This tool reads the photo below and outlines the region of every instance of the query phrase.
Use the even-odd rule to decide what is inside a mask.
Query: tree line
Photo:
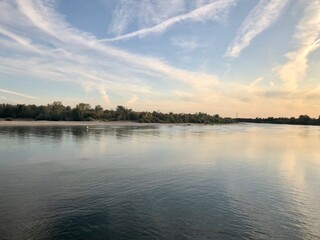
[[[115,121],[133,121],[145,123],[199,123],[206,124],[229,123],[233,123],[234,119],[221,117],[217,114],[211,115],[199,112],[194,114],[178,113],[163,113],[156,111],[150,112],[146,111],[138,112],[120,105],[114,110],[103,109],[100,105],[96,105],[93,109],[90,104],[84,103],[79,103],[73,108],[69,106],[64,106],[61,101],[56,101],[51,104],[38,106],[34,105],[16,104],[18,105],[6,104],[0,104],[0,118],[5,118],[6,120],[19,119],[50,120],[48,121],[92,121],[96,120]]]
[[[259,123],[281,124],[303,125],[320,125],[320,115],[318,119],[309,117],[308,115],[301,115],[297,118],[292,117],[290,118],[281,117],[277,118],[272,117],[266,118],[257,118],[253,119],[249,118],[239,118],[235,119],[235,121],[240,122]]]

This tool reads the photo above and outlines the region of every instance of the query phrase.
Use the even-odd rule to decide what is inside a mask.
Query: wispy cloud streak
[[[22,97],[36,100],[39,98],[32,96],[28,95],[18,92],[8,90],[4,89],[0,89],[0,92],[7,94],[9,94]]]
[[[127,0],[120,0],[119,3],[120,3],[116,9],[113,13],[113,20],[111,24],[108,29],[109,34],[110,33],[114,33],[118,35],[122,33],[127,27],[132,17],[132,13],[134,10],[135,3],[133,1]]]
[[[301,20],[297,27],[294,36],[296,43],[296,50],[292,52],[287,53],[286,57],[289,61],[285,64],[275,69],[279,76],[283,81],[286,88],[292,90],[297,90],[298,82],[305,78],[308,65],[308,58],[311,53],[320,48],[320,0],[315,0],[313,1],[309,1],[305,9],[304,17]]]
[[[234,40],[228,48],[225,54],[225,56],[234,58],[239,57],[242,51],[250,45],[251,41],[261,33],[268,28],[274,23],[275,23],[283,11],[289,0],[260,0],[259,2],[253,9],[245,19],[238,30],[237,34]]]
[[[119,0],[116,8],[113,12],[113,15],[111,23],[108,28],[108,32],[112,34],[121,35],[125,31],[132,25],[138,24],[139,28],[143,28],[153,26],[158,24],[169,18],[185,13],[188,0],[170,0],[170,7],[168,7],[168,2],[161,0],[142,0],[138,1],[134,0]],[[198,3],[200,0],[193,0],[192,3]]]
[[[173,17],[162,22],[152,27],[140,29],[140,30],[126,34],[113,38],[100,40],[100,42],[109,42],[121,40],[128,39],[153,33],[161,33],[163,32],[173,25],[182,22],[190,20],[196,21],[200,21],[209,15],[211,16],[227,9],[234,5],[236,1],[234,0],[218,0],[214,2],[206,5],[205,5],[194,10],[188,13]]]

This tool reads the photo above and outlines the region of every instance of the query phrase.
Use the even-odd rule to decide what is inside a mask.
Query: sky
[[[303,114],[318,118],[320,111],[320,0],[134,0],[0,0],[0,103],[46,104],[61,100],[64,105],[75,106],[79,102],[89,103],[93,106],[100,104],[103,108],[114,109],[120,105],[140,111],[182,112],[186,113],[203,112],[231,117],[264,117],[273,116],[296,117]]]

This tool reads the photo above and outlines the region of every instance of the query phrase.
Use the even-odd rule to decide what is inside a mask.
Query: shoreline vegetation
[[[308,115],[301,115],[297,118],[292,117],[290,118],[281,117],[277,118],[272,117],[266,118],[254,118],[256,119],[248,118],[235,118],[234,120],[235,122],[252,123],[258,123],[277,124],[297,125],[309,125],[320,126],[320,115],[318,119],[309,117]]]
[[[140,123],[184,123],[189,124],[193,123],[200,124],[223,124],[236,123],[232,118],[225,118],[221,117],[217,114],[211,115],[199,112],[194,114],[178,113],[162,113],[158,111],[149,112],[147,111],[143,111],[139,112],[119,105],[115,110],[104,109],[99,105],[92,108],[90,104],[82,103],[77,104],[75,108],[71,108],[70,106],[64,106],[59,100],[51,104],[38,106],[34,105],[29,105],[19,104],[15,105],[7,104],[0,104],[0,118],[2,118],[6,121],[26,120],[45,121],[51,121],[80,122],[84,121],[89,122],[112,122],[119,121],[124,122],[124,121]]]
[[[158,111],[149,112],[145,111],[138,112],[123,106],[118,106],[115,110],[111,109],[104,109],[99,105],[92,108],[90,104],[84,103],[79,103],[74,109],[69,106],[64,106],[59,100],[50,104],[40,106],[20,104],[15,105],[9,104],[0,104],[0,125],[8,125],[12,126],[17,125],[41,125],[45,126],[52,125],[80,125],[108,125],[112,124],[123,125],[128,125],[148,123],[158,124],[162,123],[185,124],[219,124],[242,123],[257,123],[278,124],[301,125],[313,125],[320,126],[320,115],[318,119],[309,117],[308,115],[301,115],[297,118],[292,117],[290,118],[282,117],[276,118],[272,117],[266,118],[227,118],[222,117],[217,114],[211,115],[201,112],[192,114],[180,113],[162,113]]]
[[[92,121],[45,121],[47,120],[36,121],[33,119],[15,119],[11,121],[7,121],[4,119],[0,119],[0,127],[86,127],[88,126],[89,128],[94,127],[112,126],[115,127],[128,127],[151,126],[156,126],[161,124],[159,123],[143,123],[128,121],[98,121],[100,120]]]

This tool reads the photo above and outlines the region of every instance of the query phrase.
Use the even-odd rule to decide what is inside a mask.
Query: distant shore
[[[157,123],[143,123],[128,121],[46,121],[24,120],[19,120],[5,121],[5,119],[0,119],[0,127],[4,126],[24,126],[28,127],[43,126],[143,126],[160,125]]]

